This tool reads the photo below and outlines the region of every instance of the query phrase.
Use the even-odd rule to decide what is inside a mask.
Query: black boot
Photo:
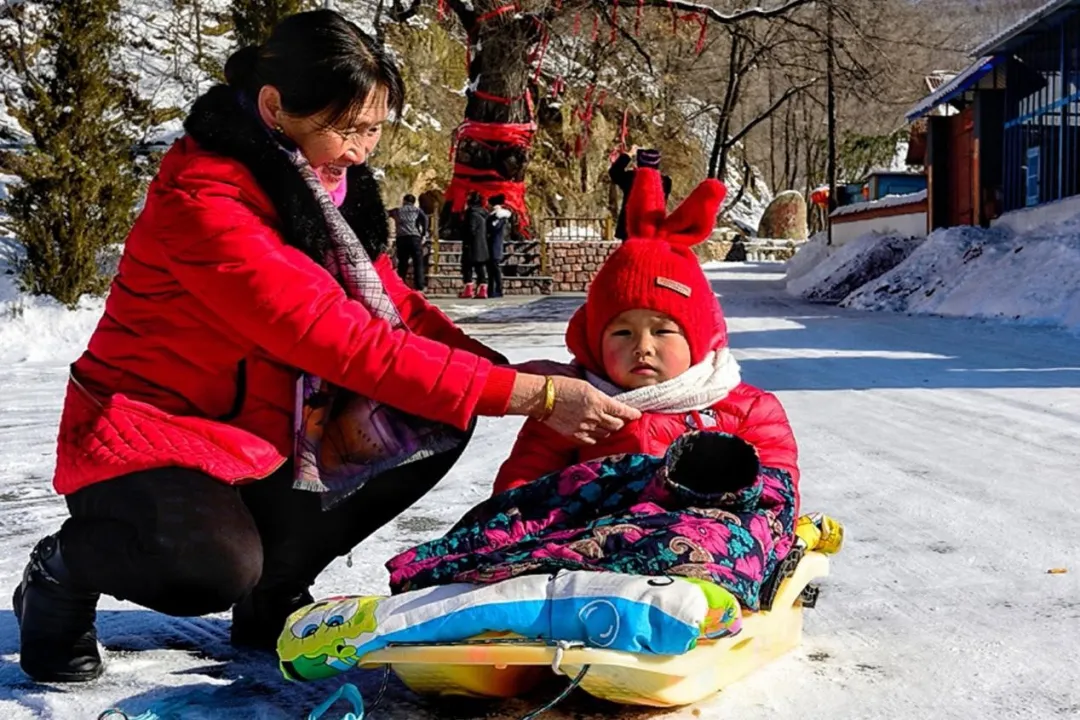
[[[100,594],[77,588],[63,562],[57,535],[51,535],[41,540],[33,550],[22,581],[13,594],[13,609],[20,628],[20,664],[25,673],[37,682],[82,682],[95,679],[103,673],[103,666],[95,630],[96,607]]]
[[[233,619],[231,629],[231,644],[237,647],[274,651],[286,620],[291,613],[315,601],[307,590],[292,592],[256,589],[242,599],[233,609]]]

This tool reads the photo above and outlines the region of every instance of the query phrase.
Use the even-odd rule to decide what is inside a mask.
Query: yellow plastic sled
[[[792,574],[781,582],[770,610],[745,615],[740,633],[718,640],[701,640],[693,650],[678,656],[647,655],[581,647],[559,647],[523,642],[510,635],[486,636],[483,643],[419,646],[391,646],[363,657],[362,666],[389,665],[407,686],[419,694],[452,695],[479,698],[512,698],[537,686],[553,670],[574,678],[586,665],[590,666],[579,686],[596,697],[618,703],[659,707],[681,706],[701,701],[794,649],[801,642],[804,590],[816,579],[828,575],[829,561],[823,552],[807,552]],[[812,588],[806,597],[815,596]]]

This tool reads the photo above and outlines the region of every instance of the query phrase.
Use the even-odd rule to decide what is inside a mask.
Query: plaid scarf
[[[417,417],[336,386],[314,375],[303,372],[297,384],[295,422],[294,488],[323,493],[323,509],[329,509],[361,488],[370,479],[393,468],[454,449],[464,442],[467,434],[447,425]],[[334,250],[325,261],[325,266],[344,288],[348,297],[363,304],[373,317],[385,321],[395,330],[407,328],[358,238],[341,214],[310,164],[300,151],[283,149],[317,199],[334,243]]]

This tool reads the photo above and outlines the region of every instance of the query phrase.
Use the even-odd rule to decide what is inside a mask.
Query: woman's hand
[[[640,412],[621,403],[604,394],[580,378],[554,377],[555,401],[551,414],[543,420],[546,425],[562,435],[572,438],[585,445],[591,445],[620,429],[627,423],[640,418]],[[522,373],[518,375],[511,397],[509,414],[526,415],[537,418],[543,417],[546,392],[546,377]]]
[[[548,426],[560,434],[570,437],[585,445],[591,445],[619,430],[628,422],[638,419],[642,415],[639,411],[613,399],[583,380],[560,377],[554,377],[556,399],[553,412],[544,422]]]

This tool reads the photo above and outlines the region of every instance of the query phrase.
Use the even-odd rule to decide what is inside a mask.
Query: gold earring
[[[273,131],[277,134],[281,134],[285,133],[283,128],[280,124],[276,124],[273,128]]]

